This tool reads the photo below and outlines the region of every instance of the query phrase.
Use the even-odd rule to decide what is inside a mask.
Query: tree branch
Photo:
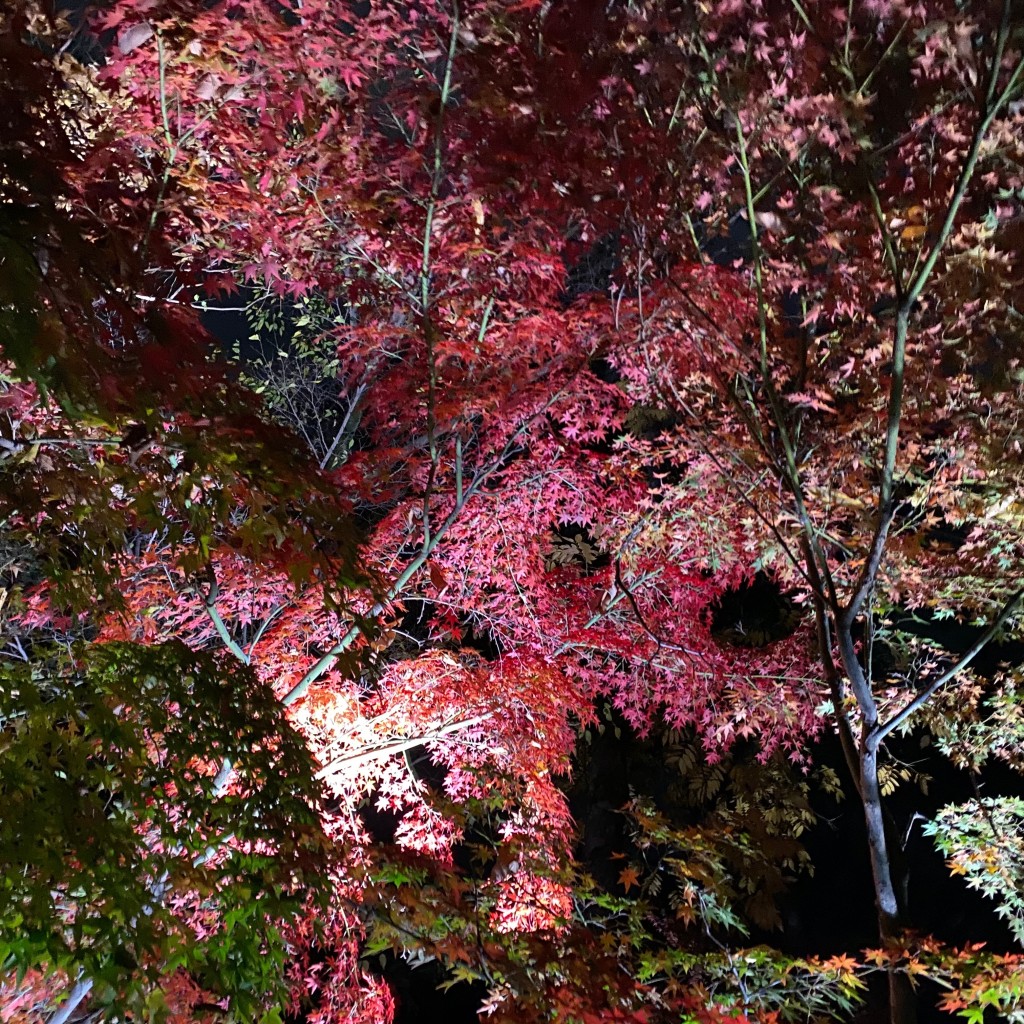
[[[492,718],[492,714],[488,712],[471,718],[453,722],[432,731],[418,735],[390,741],[334,758],[321,768],[316,775],[317,780],[323,780],[344,766],[350,766],[393,756],[442,737],[480,724]]]
[[[996,618],[976,643],[949,668],[941,674],[911,702],[884,724],[879,725],[868,738],[868,742],[876,748],[886,736],[898,728],[921,707],[943,686],[971,663],[974,659],[1002,628],[1023,596],[1024,588],[1012,595],[1000,611]]]
[[[879,486],[878,520],[863,570],[842,618],[847,625],[852,625],[873,585],[880,567],[893,518],[892,495],[902,413],[906,350],[911,310],[923,291],[953,231],[957,216],[965,198],[979,158],[982,144],[995,117],[1014,92],[1024,67],[1024,62],[1019,62],[1006,86],[994,101],[1001,61],[994,59],[985,107],[975,128],[970,146],[941,226],[927,258],[908,284],[896,317],[893,342],[892,375],[888,407],[884,457]],[[997,51],[1001,55],[1011,0],[1005,0],[1003,19]]]
[[[80,978],[73,987],[66,1000],[54,1013],[47,1024],[65,1024],[94,986],[92,979]]]
[[[380,614],[401,594],[407,584],[426,563],[439,542],[457,521],[469,500],[482,490],[483,486],[510,458],[520,439],[532,423],[546,412],[561,396],[568,385],[565,384],[550,396],[538,411],[525,419],[509,438],[499,454],[489,463],[480,469],[463,489],[461,500],[457,500],[450,514],[430,535],[429,539],[387,590],[381,599],[374,603],[367,616],[371,618]],[[282,705],[287,707],[302,697],[313,683],[328,670],[362,633],[362,626],[355,622],[331,649],[324,654],[282,698]]]
[[[209,588],[203,596],[203,606],[217,633],[225,646],[235,658],[245,665],[250,665],[250,657],[231,636],[216,606],[216,600],[219,594],[219,586],[212,566],[208,566],[208,572]]]

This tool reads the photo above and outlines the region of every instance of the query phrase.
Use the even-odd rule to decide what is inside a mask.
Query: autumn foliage
[[[24,835],[0,848],[24,872],[0,889],[0,1020],[63,1022],[94,1010],[119,1019],[389,1021],[395,998],[371,965],[380,952],[440,958],[455,980],[480,982],[484,1011],[512,1021],[774,1020],[850,1009],[872,972],[888,974],[893,1021],[909,1021],[903,979],[922,973],[947,985],[949,1010],[1021,1012],[1019,960],[906,935],[881,797],[889,740],[919,727],[960,765],[1021,764],[1020,672],[974,675],[969,663],[989,641],[1020,634],[1024,255],[1024,21],[1011,2],[926,0],[583,3],[120,0],[91,6],[78,28],[25,3],[3,16],[0,318],[4,695],[0,708],[0,800],[24,809]],[[882,946],[866,957],[800,958],[741,946],[735,865],[758,859],[739,828],[682,826],[639,797],[622,811],[628,842],[611,892],[588,873],[566,792],[577,742],[602,713],[639,736],[688,734],[712,766],[745,744],[759,763],[809,768],[813,740],[837,731],[866,820]],[[975,623],[979,641],[964,654],[908,633],[906,613]],[[729,600],[761,580],[776,594],[772,622],[726,621]],[[979,846],[951,810],[943,835],[956,865]],[[214,337],[225,307],[246,307],[253,338]],[[1020,863],[1002,860],[993,899],[1012,890]],[[71,39],[92,40],[96,63],[74,61]]]

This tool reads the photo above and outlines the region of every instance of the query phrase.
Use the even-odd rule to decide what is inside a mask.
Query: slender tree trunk
[[[860,756],[861,796],[867,829],[880,937],[884,945],[890,945],[902,936],[902,911],[893,880],[893,867],[885,825],[878,774],[878,748],[869,735],[861,745]],[[888,975],[890,1010],[890,1024],[913,1024],[916,1020],[916,996],[908,977],[902,972],[890,969]]]
[[[892,878],[892,866],[889,853],[878,773],[878,752],[870,742],[862,743],[860,750],[860,789],[867,830],[873,882],[881,936],[884,941],[898,937],[900,924],[900,908]]]
[[[879,740],[878,736],[879,716],[871,685],[857,657],[856,648],[849,622],[837,623],[840,653],[843,666],[859,705],[862,718],[861,736],[857,751],[859,778],[856,782],[865,818],[880,939],[888,947],[902,936],[903,912],[894,882],[894,869],[890,849],[890,838],[886,830],[878,767]],[[888,972],[890,1024],[916,1024],[916,995],[905,973],[890,968]]]

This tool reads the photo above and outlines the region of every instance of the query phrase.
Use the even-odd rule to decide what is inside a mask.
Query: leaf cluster
[[[243,1021],[280,994],[286,953],[282,930],[290,919],[307,911],[309,894],[323,891],[328,860],[317,814],[321,797],[304,743],[284,720],[274,694],[239,664],[174,643],[153,647],[98,645],[20,665],[5,664],[0,692],[0,802],[4,808],[0,839],[0,965],[5,972],[52,971],[92,980],[99,1003],[110,1013],[153,1011],[160,987],[179,970],[189,973],[203,990],[226,999]],[[224,758],[236,764],[236,782],[227,795],[216,791],[215,776]]]
[[[1005,920],[1018,944],[1024,946],[1024,800],[1014,797],[994,797],[974,800],[942,808],[934,819],[924,825],[924,834],[932,836],[937,848],[946,858],[950,871],[955,875],[962,876],[968,887],[997,902],[997,915]]]

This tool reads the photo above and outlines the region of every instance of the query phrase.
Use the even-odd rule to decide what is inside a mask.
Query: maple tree
[[[859,963],[791,964],[764,951],[737,962],[719,936],[735,925],[720,847],[640,809],[634,848],[659,851],[679,889],[677,956],[655,955],[643,856],[618,876],[625,903],[600,892],[573,863],[574,828],[562,788],[578,733],[605,699],[632,730],[691,729],[712,764],[742,739],[799,764],[829,723],[838,730],[865,816],[893,1021],[911,1020],[905,975],[968,976],[950,1008],[1013,1007],[1016,962],[907,946],[880,790],[888,737],[922,726],[960,763],[1019,759],[1019,672],[984,680],[968,667],[987,642],[1021,629],[1020,391],[1022,24],[1011,3],[881,0],[864,3],[387,3],[125,0],[93,12],[106,63],[89,73],[49,59],[37,43],[61,31],[22,10],[4,20],[5,112],[3,322],[7,633],[15,655],[3,764],[39,759],[38,791],[55,807],[68,797],[45,737],[85,708],[132,709],[138,720],[92,719],[62,740],[94,827],[136,851],[110,877],[134,882],[119,910],[127,927],[155,918],[126,958],[80,934],[111,878],[65,879],[25,944],[2,947],[4,966],[64,972],[65,998],[51,975],[32,975],[19,1004],[66,1022],[86,1000],[185,1019],[290,1003],[310,1020],[388,1019],[388,988],[359,962],[360,949],[422,947],[489,985],[488,1009],[515,1019],[654,1019],[659,1012],[774,1020],[777,983],[806,971],[790,1002],[814,1013],[851,1004]],[[278,350],[225,363],[197,316],[242,285],[261,341],[281,310]],[[760,572],[787,591],[784,636],[737,623],[725,639],[715,614]],[[962,657],[907,633],[901,611],[978,620],[978,642]],[[208,715],[177,749],[172,720],[186,695],[139,684],[178,672]],[[210,943],[252,927],[240,910],[281,925],[263,944],[248,936],[231,971],[211,959]],[[39,811],[40,833],[58,858],[30,877],[38,897],[66,859],[81,874],[82,853],[60,848]],[[971,872],[973,842],[952,811],[945,832],[954,863]],[[474,834],[487,836],[486,873],[467,876],[458,859]],[[369,801],[396,820],[385,844],[361,814]],[[265,951],[281,976],[259,974]],[[156,784],[166,804],[141,799]]]

